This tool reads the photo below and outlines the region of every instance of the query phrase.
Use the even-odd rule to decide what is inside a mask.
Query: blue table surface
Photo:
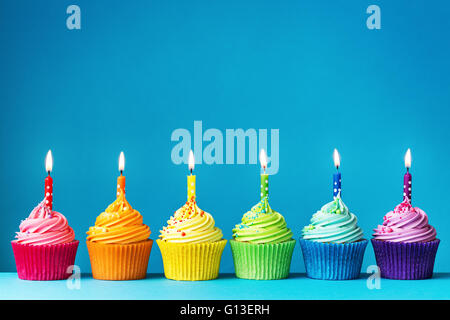
[[[450,273],[436,273],[432,279],[410,281],[381,279],[380,289],[368,289],[367,284],[368,274],[362,274],[359,279],[343,281],[337,281],[315,280],[307,278],[304,274],[291,274],[288,279],[278,280],[250,280],[238,279],[232,274],[221,274],[218,279],[207,281],[199,281],[193,282],[168,280],[161,274],[148,274],[146,279],[131,281],[103,281],[93,279],[90,274],[83,274],[79,282],[79,289],[73,288],[69,290],[67,280],[55,281],[33,281],[19,280],[16,273],[0,273],[0,299],[94,299],[127,299],[196,300],[230,299],[234,300],[267,299],[283,300],[298,299],[312,300],[331,299],[366,299],[370,300],[383,299],[450,299]]]

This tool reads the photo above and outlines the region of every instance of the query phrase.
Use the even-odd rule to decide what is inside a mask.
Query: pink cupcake
[[[15,258],[18,277],[25,280],[59,280],[66,279],[72,274],[67,272],[68,267],[74,264],[77,249],[79,241],[75,239],[74,231],[68,224],[67,219],[60,213],[52,210],[45,205],[45,199],[32,211],[28,218],[21,222],[16,237],[18,239],[11,242]]]
[[[418,207],[414,207],[410,204],[409,199],[405,196],[405,200],[384,216],[383,224],[374,229],[372,242],[375,253],[377,264],[379,267],[383,278],[407,280],[415,280],[431,278],[433,274],[434,263],[437,251],[440,241],[437,237],[436,229],[428,223],[428,217],[426,213]]]

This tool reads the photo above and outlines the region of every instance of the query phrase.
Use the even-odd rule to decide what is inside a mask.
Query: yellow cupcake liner
[[[214,279],[218,277],[220,263],[222,254],[227,241],[226,239],[210,243],[187,244],[177,243],[172,243],[157,239],[156,241],[160,249],[163,258],[164,270],[166,278],[174,280],[184,280],[188,281],[207,280]]]
[[[147,268],[153,240],[147,239],[148,240],[130,244],[104,244],[91,241],[87,241],[87,245],[91,263],[93,278],[100,280],[133,280],[142,279],[146,277]]]

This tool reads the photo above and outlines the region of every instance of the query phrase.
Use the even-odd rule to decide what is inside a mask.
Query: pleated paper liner
[[[166,278],[174,280],[185,280],[189,281],[204,280],[210,280],[218,277],[220,263],[222,254],[227,241],[228,240],[222,240],[210,243],[187,244],[166,242],[159,239],[158,238],[157,243],[161,251],[164,266],[164,270]]]
[[[292,256],[292,255],[296,242],[295,240],[291,240],[275,244],[254,244],[246,242],[242,242],[234,240],[230,240],[236,275],[238,278],[262,280],[271,280],[287,278],[289,274]]]
[[[371,239],[372,243],[374,249],[376,260],[381,272],[381,277],[390,279],[407,280],[416,280],[432,278],[434,265],[436,254],[440,242],[439,238],[429,242],[407,243],[401,243]]]
[[[40,281],[55,280],[60,280],[67,279],[72,273],[67,272],[69,266],[74,265],[77,250],[79,242],[77,239],[69,243],[59,244],[38,245],[22,244],[13,241],[11,242],[16,264],[17,271],[19,279],[28,280],[36,280]]]
[[[340,244],[315,242],[310,240],[299,239],[302,250],[306,269],[307,276],[314,279],[335,280],[348,280],[358,278],[360,274],[364,254],[368,241],[364,239],[356,242]]]
[[[133,280],[142,279],[146,277],[148,263],[153,241],[154,240],[148,239],[147,240],[129,244],[105,244],[89,241],[87,243],[91,264],[93,278],[100,280]]]

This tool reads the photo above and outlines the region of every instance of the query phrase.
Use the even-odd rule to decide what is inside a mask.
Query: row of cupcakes
[[[94,226],[88,230],[87,244],[94,278],[104,280],[128,280],[145,278],[153,240],[149,239],[151,229],[144,224],[142,215],[130,206],[125,196],[124,158],[122,152],[119,161],[120,175],[118,179],[116,200],[103,211],[97,218]],[[208,280],[218,277],[221,256],[226,243],[221,230],[216,227],[212,216],[197,206],[195,194],[195,177],[192,173],[194,160],[191,152],[189,159],[191,173],[188,177],[188,201],[170,217],[156,241],[162,254],[165,275],[168,279],[181,280]],[[341,176],[336,172],[333,183],[334,199],[325,205],[312,216],[311,223],[303,228],[300,243],[308,277],[317,279],[346,280],[359,277],[365,250],[368,243],[357,223],[357,218],[341,200]],[[270,207],[268,192],[269,177],[265,172],[267,157],[262,149],[260,159],[264,172],[261,176],[261,200],[247,212],[233,230],[233,238],[230,242],[237,277],[247,279],[280,279],[288,277],[293,253],[296,242],[282,215]],[[428,218],[424,211],[411,205],[411,176],[408,170],[404,183],[404,201],[384,216],[383,224],[374,229],[372,244],[382,277],[394,279],[423,279],[431,277],[439,241],[436,237],[436,230],[428,224]],[[20,225],[20,229],[12,243],[19,278],[30,280],[55,280],[68,278],[70,267],[74,262],[79,242],[64,216],[52,209],[53,185],[50,175],[52,161],[50,152],[47,157],[46,167],[49,174],[45,181],[45,198]],[[335,150],[335,164],[339,169],[339,155]]]

